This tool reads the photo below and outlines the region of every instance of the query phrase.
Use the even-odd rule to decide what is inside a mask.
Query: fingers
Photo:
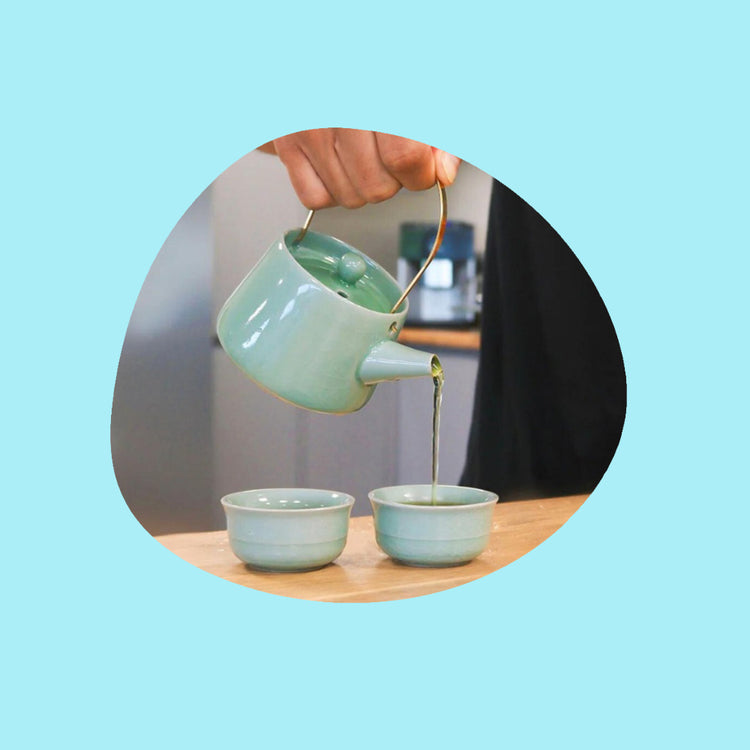
[[[425,190],[433,187],[437,180],[448,186],[454,181],[460,161],[456,157],[416,141],[378,132],[340,128],[326,128],[299,132],[274,140],[272,147],[286,167],[294,189],[303,204],[309,208],[316,209],[337,205],[356,208],[368,203],[377,203],[392,197],[403,187],[412,190]]]
[[[337,205],[353,208],[358,208],[365,204],[367,200],[360,196],[348,176],[336,151],[335,138],[335,129],[318,129],[293,134],[274,141],[276,151],[288,170],[292,184],[300,200],[309,208],[317,209]]]
[[[336,153],[354,188],[362,200],[367,203],[379,203],[395,195],[403,185],[388,172],[380,157],[374,132],[340,128],[336,129],[335,138]]]
[[[288,136],[274,141],[275,151],[286,168],[293,188],[301,202],[309,209],[319,209],[336,205],[335,201],[306,155],[292,137]]]
[[[307,132],[308,136],[300,141],[300,146],[328,191],[337,205],[353,208],[361,207],[366,201],[360,197],[349,178],[336,150],[336,129],[320,129]]]
[[[381,161],[389,173],[402,185],[410,190],[424,190],[434,186],[437,177],[432,147],[425,144],[396,136],[382,133],[376,133],[376,141]]]

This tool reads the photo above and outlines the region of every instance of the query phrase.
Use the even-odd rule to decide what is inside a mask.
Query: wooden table
[[[502,503],[495,507],[491,538],[487,549],[473,561],[463,566],[433,569],[410,567],[393,562],[376,546],[371,516],[352,518],[346,548],[338,559],[321,570],[301,573],[266,573],[252,570],[236,558],[230,548],[226,531],[163,535],[155,538],[175,554],[197,567],[226,580],[261,591],[295,598],[331,602],[370,602],[403,599],[441,591],[480,578],[509,564],[537,546],[561,527],[585,501],[586,495]]]

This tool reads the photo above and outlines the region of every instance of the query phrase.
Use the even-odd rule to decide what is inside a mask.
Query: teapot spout
[[[358,374],[360,380],[366,385],[373,385],[380,382],[422,376],[433,376],[436,370],[440,370],[440,364],[436,355],[411,348],[394,341],[384,341],[375,345],[361,363]]]

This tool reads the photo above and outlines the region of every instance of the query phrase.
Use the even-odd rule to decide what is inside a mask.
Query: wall
[[[211,272],[213,243],[210,223],[211,197],[209,189],[196,200],[170,234],[151,267],[140,292],[125,337],[115,385],[111,427],[113,463],[120,490],[133,513],[149,532],[188,531],[213,527],[218,522],[212,504],[213,481],[211,435]]]

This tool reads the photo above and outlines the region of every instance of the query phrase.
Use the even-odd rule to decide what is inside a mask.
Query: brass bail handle
[[[436,184],[440,198],[440,216],[438,230],[432,247],[424,263],[391,310],[391,314],[395,313],[422,276],[427,268],[434,258],[440,248],[445,232],[447,221],[447,200],[444,186],[437,180]],[[298,244],[305,236],[309,228],[316,210],[310,210],[303,226],[298,236],[294,241],[294,244]]]

